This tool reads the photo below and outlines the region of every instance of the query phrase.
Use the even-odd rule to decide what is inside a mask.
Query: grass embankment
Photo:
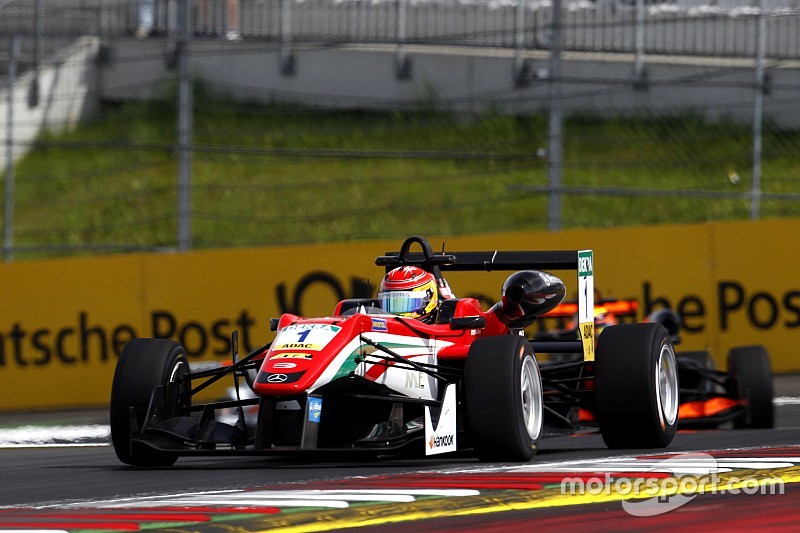
[[[194,118],[192,165],[192,238],[195,248],[403,237],[412,234],[452,234],[547,228],[548,195],[524,189],[548,184],[546,116],[455,115],[434,111],[383,113],[321,111],[286,105],[236,104],[211,98],[199,99]],[[127,245],[143,247],[176,246],[178,157],[176,112],[171,102],[106,106],[97,118],[66,134],[47,134],[16,168],[15,244],[74,247]],[[750,190],[750,128],[726,122],[710,124],[688,117],[608,120],[579,116],[565,121],[563,184],[592,191],[591,187],[743,192]],[[571,194],[562,199],[562,227],[588,227],[748,218],[748,200]],[[763,177],[764,191],[798,192],[800,134],[768,132],[765,137]],[[764,216],[799,215],[797,201],[767,201],[761,209]]]

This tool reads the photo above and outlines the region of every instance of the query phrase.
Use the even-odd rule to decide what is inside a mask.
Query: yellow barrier
[[[124,343],[136,336],[166,336],[184,343],[191,360],[228,360],[230,332],[238,328],[243,348],[254,348],[270,340],[269,319],[287,311],[310,315],[330,314],[339,298],[373,294],[383,271],[374,265],[374,257],[399,247],[400,241],[366,242],[100,257],[13,263],[0,266],[0,286],[4,304],[0,310],[0,410],[105,404],[108,400],[115,361]],[[496,250],[594,249],[595,255],[595,287],[605,297],[636,297],[640,303],[640,318],[650,310],[666,304],[680,311],[686,323],[681,349],[709,349],[723,369],[727,352],[734,345],[765,344],[776,372],[800,371],[794,343],[800,323],[800,281],[795,270],[800,261],[799,219],[768,221],[552,232],[524,232],[441,238],[429,236],[435,250],[445,242],[448,250]],[[487,300],[496,300],[507,273],[452,273],[447,277],[457,296],[475,295]],[[570,290],[575,290],[574,274],[561,274]]]

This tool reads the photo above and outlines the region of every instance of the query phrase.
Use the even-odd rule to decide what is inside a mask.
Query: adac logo
[[[275,350],[292,349],[300,349],[316,351],[320,351],[323,347],[317,344],[305,343],[286,343],[274,347]]]

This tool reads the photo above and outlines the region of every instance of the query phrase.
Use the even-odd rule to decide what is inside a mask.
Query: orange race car
[[[718,370],[710,353],[704,350],[676,352],[680,391],[679,427],[705,428],[721,426],[730,423],[735,428],[774,428],[773,384],[770,361],[766,349],[759,344],[732,348],[728,354],[726,371]],[[535,340],[551,340],[575,338],[578,334],[576,316],[577,303],[564,302],[548,313],[540,323],[542,329],[533,336]],[[595,335],[608,326],[637,321],[638,302],[634,299],[612,300],[598,299],[595,308]],[[650,313],[643,321],[662,324],[670,334],[674,346],[680,343],[681,317],[671,309],[661,308]],[[575,354],[552,354],[548,362],[543,362],[541,366],[562,364],[570,360]],[[593,421],[593,415],[582,409],[578,415],[582,422],[590,425]],[[548,329],[546,325],[554,320],[564,322],[566,326]]]

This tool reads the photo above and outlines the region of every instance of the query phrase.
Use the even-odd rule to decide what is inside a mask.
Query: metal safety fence
[[[191,31],[197,37],[224,37],[231,28],[241,37],[295,42],[362,43],[415,43],[544,49],[551,48],[553,2],[549,0],[379,0],[192,0]],[[635,52],[639,49],[650,54],[706,55],[732,57],[753,57],[757,44],[757,25],[761,12],[766,16],[769,36],[766,45],[766,57],[783,59],[800,58],[800,7],[795,0],[765,0],[761,2],[705,2],[698,0],[667,2],[627,0],[577,0],[559,3],[563,12],[561,20],[565,50],[600,52]],[[149,32],[167,34],[180,24],[178,0],[133,0],[128,2],[110,2],[107,7],[108,32],[137,32],[145,19]]]
[[[196,38],[226,37],[232,28],[239,37],[280,41],[344,43],[419,43],[537,49],[550,49],[552,41],[552,0],[190,0],[189,28]],[[564,50],[664,54],[752,57],[756,52],[759,16],[765,14],[767,29],[765,57],[780,59],[800,59],[800,6],[796,0],[725,1],[679,0],[672,2],[654,2],[650,0],[577,0],[560,2]],[[174,32],[180,25],[180,0],[6,0],[0,3],[0,38],[5,42],[12,33],[23,35],[23,58],[33,54],[35,46],[59,46],[66,37],[87,34],[133,34],[142,29],[157,36]],[[36,42],[32,37],[38,32],[47,32],[49,39]]]
[[[76,78],[75,89],[38,103],[2,86],[0,105],[8,109],[0,129],[7,155],[3,178],[5,259],[126,250],[179,249],[394,237],[415,233],[440,235],[501,230],[611,226],[634,224],[800,216],[800,129],[769,117],[800,115],[800,88],[769,79],[770,70],[791,69],[798,52],[795,5],[700,6],[678,3],[564,2],[555,23],[551,2],[404,2],[257,0],[186,2],[165,1],[36,0],[4,3],[1,32],[8,45],[3,73],[20,85],[31,72],[53,67],[53,79]],[[408,44],[548,51],[548,70],[537,78],[546,91],[510,86],[505,93],[478,93],[482,110],[440,108],[434,87],[412,103],[384,98],[379,106],[332,109],[323,93],[316,104],[295,104],[300,94],[287,89],[273,102],[261,87],[233,79],[223,83],[190,78],[191,47],[176,47],[176,69],[158,83],[157,101],[101,102],[97,110],[56,118],[55,114],[25,115],[17,107],[54,110],[59,102],[74,110],[85,97],[85,55],[47,58],[79,35],[105,40],[126,35],[130,41],[238,40],[255,50],[264,43],[328,49],[333,67],[344,72],[357,68],[345,44]],[[628,53],[630,64],[643,66],[651,53],[745,59],[747,67],[719,61],[699,76],[674,75],[639,86],[635,75],[623,84],[592,73],[563,73],[563,54],[571,51]],[[727,96],[704,104],[703,112],[664,110],[649,100],[629,110],[645,91],[702,87]],[[511,116],[491,109],[494,101],[528,98],[539,111]],[[566,111],[569,101],[592,97],[606,102],[602,113]],[[143,6],[154,9],[146,32],[140,32]],[[154,58],[144,45],[138,59],[164,61],[163,53]],[[234,99],[226,95],[232,86],[253,98]],[[107,46],[97,48],[97,68],[103,68]],[[22,130],[40,128],[33,140],[23,140]],[[236,50],[222,46],[213,54],[234,54]],[[581,90],[562,92],[570,84]]]

